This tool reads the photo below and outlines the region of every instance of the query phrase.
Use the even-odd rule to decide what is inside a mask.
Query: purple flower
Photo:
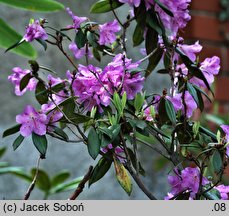
[[[171,195],[175,196],[181,192],[188,190],[191,192],[190,197],[193,198],[194,198],[197,192],[198,192],[200,180],[200,172],[198,168],[194,168],[188,167],[181,171],[181,174],[179,174],[177,170],[174,170],[175,174],[174,176],[168,176],[168,181],[171,186],[171,190],[170,194],[168,198],[169,198],[173,197]],[[209,182],[204,176],[202,180],[202,185],[205,185],[209,183]]]
[[[80,28],[81,23],[85,22],[88,18],[86,17],[79,17],[73,14],[73,12],[69,9],[71,8],[66,8],[67,13],[71,16],[73,20],[73,24],[68,26],[67,27],[67,28],[72,29],[74,29],[78,31],[78,28]]]
[[[153,114],[152,109],[155,109],[151,106],[147,107],[144,111],[144,116],[146,117],[146,121],[153,121],[153,117],[152,112]]]
[[[45,135],[46,133],[46,126],[47,116],[44,114],[40,113],[35,110],[35,108],[30,105],[27,105],[25,108],[23,113],[16,116],[16,119],[17,123],[21,124],[20,131],[22,135],[22,136],[26,137],[32,134],[32,132],[36,133],[38,135]]]
[[[69,48],[72,52],[73,53],[75,58],[77,59],[81,59],[82,57],[87,56],[90,58],[92,58],[93,57],[91,51],[89,47],[88,46],[88,51],[86,48],[86,44],[83,48],[79,49],[75,43],[73,41],[69,46]]]
[[[139,72],[134,74],[131,73],[127,70],[131,70],[137,68],[139,64],[138,62],[132,64],[132,60],[125,57],[125,61],[124,60],[124,56],[121,54],[117,54],[114,58],[112,62],[108,64],[107,68],[106,66],[101,77],[102,82],[107,84],[109,89],[111,93],[114,93],[114,91],[119,91],[121,88],[121,96],[125,91],[129,100],[130,100],[134,99],[135,95],[143,89],[143,85],[144,79]],[[123,64],[125,63],[125,70]],[[127,71],[125,71],[126,68]]]
[[[161,4],[162,3],[173,13],[174,17],[169,16],[167,13],[165,13],[156,3],[155,9],[158,13],[164,25],[171,33],[171,35],[175,36],[177,34],[178,30],[184,28],[187,24],[187,23],[191,18],[191,16],[189,14],[189,10],[187,9],[191,0],[160,0]],[[147,0],[147,9],[148,7],[149,9],[150,3],[154,2],[151,0]]]
[[[226,136],[225,135],[226,141],[227,142],[229,142],[229,126],[227,125],[222,125],[220,126],[224,132]]]
[[[202,46],[198,43],[200,42],[198,40],[195,44],[191,45],[185,45],[187,44],[180,45],[180,48],[184,53],[185,54],[191,59],[189,60],[195,61],[196,59],[196,54],[200,52],[202,50]]]
[[[100,25],[99,26],[99,30],[100,36],[99,41],[98,41],[100,45],[106,45],[111,44],[116,40],[116,36],[115,33],[120,31],[121,29],[121,27],[119,25],[117,20],[113,20],[115,21],[104,23],[106,24]]]
[[[214,81],[214,76],[218,74],[220,69],[220,58],[216,56],[211,57],[213,58],[206,58],[201,64],[200,68],[207,81],[209,84],[209,85],[213,83]],[[200,87],[201,87],[205,88],[206,86],[203,81],[195,77],[194,76],[191,80],[190,78],[190,82]]]
[[[47,131],[49,131],[49,132],[53,130],[52,126],[56,126],[57,122],[63,117],[63,115],[58,109],[52,110],[56,107],[54,103],[50,102],[48,104],[44,104],[41,106],[41,110],[43,113],[47,113],[47,118],[45,124],[46,122],[47,127]]]
[[[124,153],[124,150],[120,147],[118,146],[114,148],[112,144],[111,143],[106,146],[108,147],[101,148],[101,151],[106,154],[108,151],[114,149],[114,152],[116,157],[121,163],[125,163],[126,162],[125,158],[120,154]]]
[[[228,194],[229,196],[229,186],[221,185],[217,185],[219,186],[213,187],[216,189],[220,192],[221,200],[228,200],[229,198]]]
[[[131,6],[134,7],[132,6],[136,7],[139,7],[141,0],[119,0],[119,2],[123,3],[127,3]]]
[[[75,78],[75,79],[72,86],[74,93],[78,97],[78,102],[83,104],[86,111],[91,111],[92,107],[96,106],[98,107],[100,112],[104,111],[103,110],[101,106],[101,105],[108,106],[110,103],[110,96],[106,89],[107,86],[101,82],[101,78],[100,78],[102,70],[99,68],[92,65],[87,66],[79,65],[79,72]]]
[[[24,41],[30,42],[34,40],[35,39],[39,39],[44,40],[48,39],[48,36],[45,30],[41,25],[39,20],[35,20],[33,23],[29,24],[26,28],[26,33],[23,38],[26,40]]]
[[[69,94],[66,90],[62,90],[60,91],[56,94],[52,94],[52,98],[56,104],[59,104],[60,103],[69,96]],[[47,78],[50,86],[52,87],[61,83],[65,83],[65,81],[58,77],[57,78],[52,76],[50,73]]]
[[[188,91],[186,91],[184,96],[184,100],[185,104],[183,104],[183,102],[182,97],[183,93],[179,93],[172,97],[167,96],[167,100],[168,99],[173,103],[175,111],[182,110],[183,114],[187,113],[186,114],[186,117],[189,118],[191,117],[194,110],[197,109],[197,105],[195,101]]]
[[[16,67],[12,69],[13,73],[12,75],[8,76],[8,80],[15,85],[15,94],[18,96],[20,96],[24,94],[27,90],[31,91],[35,90],[36,86],[36,80],[33,78],[31,78],[27,86],[21,91],[20,90],[20,83],[22,78],[26,75],[30,73],[31,73],[31,71],[27,69],[24,70],[19,67]]]

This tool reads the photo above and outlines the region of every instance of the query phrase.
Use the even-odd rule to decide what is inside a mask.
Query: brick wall
[[[192,0],[191,7],[191,11],[192,19],[187,26],[184,33],[185,38],[188,38],[190,42],[200,41],[204,48],[200,56],[200,61],[207,57],[211,57],[215,55],[219,56],[221,59],[221,70],[220,74],[217,78],[215,87],[216,99],[219,103],[219,111],[222,113],[229,113],[229,22],[220,22],[218,16],[221,11],[220,0],[202,0],[204,1],[196,0]]]

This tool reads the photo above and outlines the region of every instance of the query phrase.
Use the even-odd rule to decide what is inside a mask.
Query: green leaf
[[[200,104],[196,89],[191,85],[193,84],[187,83],[187,88],[189,92],[197,104],[199,108]]]
[[[17,133],[20,129],[21,125],[19,124],[16,125],[8,129],[3,132],[3,137],[2,135],[3,138],[11,135]]]
[[[27,74],[21,79],[20,84],[20,91],[23,91],[27,86],[29,82],[32,77],[30,73]]]
[[[203,127],[204,126],[200,126],[199,129],[200,132],[205,134],[211,137],[214,142],[217,142],[217,136],[209,130],[208,129]]]
[[[99,51],[95,48],[93,47],[92,51],[94,58],[100,62],[101,61],[101,57]]]
[[[42,156],[43,157],[45,157],[47,149],[47,140],[45,135],[41,136],[38,135],[34,133],[32,133],[32,138],[34,146],[35,146]]]
[[[162,57],[164,52],[163,49],[159,48],[157,48],[153,54],[149,59],[149,61],[146,74],[145,75],[147,78],[151,73],[156,67],[160,61]]]
[[[116,173],[116,177],[118,181],[122,188],[126,191],[129,196],[130,196],[130,195],[132,191],[132,184],[131,179],[122,163],[120,163],[118,159],[117,161],[114,156],[114,165]]]
[[[139,93],[135,96],[134,105],[136,112],[139,112],[141,109],[143,105],[145,98],[145,94],[141,95],[143,94]]]
[[[51,182],[51,186],[52,188],[58,186],[58,185],[63,183],[65,181],[70,177],[70,173],[67,171],[63,171],[59,173],[55,176],[53,178]]]
[[[42,45],[45,51],[47,50],[47,44],[44,40],[38,39],[35,40]]]
[[[4,155],[7,149],[5,148],[7,147],[2,147],[4,148],[0,148],[0,158]]]
[[[111,0],[111,4],[110,5],[110,0],[101,0],[92,5],[91,9],[90,10],[91,13],[103,13],[111,11],[113,9],[115,9],[119,7],[124,4],[117,1]]]
[[[176,124],[176,114],[173,104],[172,105],[171,101],[167,100],[165,100],[165,106],[166,112],[170,120],[173,124]]]
[[[150,27],[156,31],[159,35],[162,35],[162,29],[160,25],[157,17],[155,13],[152,13],[152,11],[148,11],[146,17],[146,22],[149,26]]]
[[[21,135],[19,135],[15,140],[13,144],[13,149],[14,151],[20,146],[24,139],[25,138]]]
[[[215,173],[218,174],[222,171],[223,167],[223,163],[222,158],[218,150],[215,150],[213,154],[211,159],[211,163]]]
[[[98,156],[100,149],[100,145],[101,145],[99,137],[95,129],[94,130],[93,126],[89,132],[88,137],[88,143],[87,148],[88,146],[88,151],[90,155],[93,159],[96,159],[97,155]]]
[[[109,170],[112,163],[112,161],[102,157],[98,162],[94,169],[93,170],[93,171],[89,180],[89,187],[94,183],[101,179],[108,171]]]
[[[20,41],[21,41],[22,37],[20,34],[19,34],[2,19],[0,17],[0,47],[6,49],[13,46],[11,45],[14,44],[14,45]],[[22,42],[24,43],[15,48],[10,50],[12,52],[17,54],[31,59],[32,58],[36,58],[37,56],[36,50],[32,47],[32,45],[26,42]],[[9,2],[8,0],[6,1]]]
[[[155,0],[155,1],[160,8],[166,13],[170,16],[173,17],[174,17],[173,13],[162,3],[158,0]]]
[[[135,28],[133,35],[133,46],[137,46],[141,44],[144,40],[144,28],[142,28],[142,25],[138,23]]]
[[[158,34],[154,29],[150,28],[149,27],[146,33],[145,46],[147,55],[149,55],[152,51],[156,49],[158,44]]]
[[[92,119],[88,116],[76,113],[72,113],[70,117],[69,115],[69,120],[70,120],[76,124],[84,123],[89,121]]]
[[[206,92],[205,93],[202,89],[195,85],[192,86],[196,89],[196,91],[201,93],[210,101],[208,102],[212,102],[211,99]]]
[[[36,186],[40,189],[45,192],[48,192],[50,190],[51,186],[51,182],[49,177],[47,173],[44,171],[40,169],[39,168],[36,182]],[[31,174],[33,178],[34,177],[36,173],[36,168],[34,168],[31,170]]]
[[[53,194],[67,191],[71,190],[76,189],[80,182],[82,181],[83,177],[79,177],[79,178],[74,179],[66,183],[60,184],[50,190],[50,194]]]
[[[75,42],[78,48],[80,49],[84,47],[87,41],[87,37],[86,36],[83,32],[82,29],[79,29],[77,33],[76,34],[75,38]]]
[[[42,104],[46,104],[48,101],[48,94],[45,84],[41,81],[39,81],[36,86],[35,95],[37,101],[42,105]]]
[[[13,174],[19,177],[28,181],[30,181],[33,179],[30,176],[26,175],[24,170],[20,167],[2,167],[4,168],[0,168],[0,174]]]
[[[128,150],[130,158],[132,164],[135,169],[136,171],[137,169],[137,162],[136,157],[132,150],[129,148],[128,149]],[[143,176],[145,176],[145,171],[141,165],[141,164],[138,160],[138,165],[139,173]]]
[[[40,11],[44,12],[57,11],[64,9],[64,5],[56,1],[52,0],[38,0],[40,1],[34,0],[0,0],[0,3],[6,4],[10,6],[27,10],[32,11]]]
[[[53,132],[62,138],[66,141],[70,140],[69,139],[68,136],[64,131],[64,130],[58,127],[54,126],[51,127],[55,129],[54,130]]]
[[[165,69],[161,69],[157,71],[157,73],[162,74],[169,74],[169,70]]]

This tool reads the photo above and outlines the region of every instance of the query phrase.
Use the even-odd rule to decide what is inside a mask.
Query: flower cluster
[[[191,17],[189,14],[189,9],[188,11],[189,4],[192,0],[160,0],[161,3],[165,6],[173,13],[173,17],[172,17],[165,12],[160,6],[156,4],[154,0],[145,0],[145,5],[148,11],[154,4],[155,6],[155,11],[159,13],[158,14],[161,20],[165,27],[169,30],[171,35],[176,36],[179,29],[183,29],[187,24]],[[119,0],[119,2],[123,3],[127,3],[132,7],[139,7],[141,1],[139,0]]]
[[[201,176],[199,168],[195,168],[187,167],[179,173],[178,170],[174,170],[175,174],[174,176],[168,176],[168,181],[171,186],[171,191],[165,198],[166,200],[170,199],[179,194],[185,192],[190,192],[190,198],[188,199],[195,199],[195,197],[198,192],[200,184],[200,176]],[[218,190],[221,196],[221,199],[226,200],[228,199],[229,187],[229,186],[221,185],[217,185],[219,186],[214,187],[214,189]],[[202,179],[201,186],[206,186],[210,183],[207,179],[207,178],[203,176]]]
[[[103,110],[101,105],[108,106],[111,100],[111,97],[115,91],[120,92],[121,96],[125,91],[128,99],[132,100],[136,94],[142,90],[143,86],[144,79],[139,72],[131,74],[130,70],[136,68],[138,65],[138,63],[132,63],[131,60],[125,57],[121,54],[116,55],[113,60],[113,61],[106,66],[103,70],[99,68],[92,65],[86,66],[80,65],[78,69],[79,73],[74,77],[69,71],[67,74],[69,81],[73,83],[72,87],[75,95],[78,97],[78,102],[83,104],[86,111],[90,111],[96,105],[101,113]]]

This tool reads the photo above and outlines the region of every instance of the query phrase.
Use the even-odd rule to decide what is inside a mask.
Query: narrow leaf
[[[24,139],[25,138],[21,135],[19,135],[15,140],[13,144],[13,149],[14,151],[20,146]]]
[[[29,82],[32,77],[30,73],[27,74],[21,79],[20,84],[20,91],[23,91],[27,86]]]
[[[90,155],[93,159],[96,159],[97,155],[98,156],[100,149],[100,140],[98,135],[95,129],[92,127],[88,135],[88,143],[87,148],[88,146],[88,151]]]
[[[176,114],[173,104],[172,105],[171,101],[167,100],[165,100],[165,106],[166,112],[170,120],[173,124],[176,124]]]
[[[35,146],[42,156],[43,157],[45,157],[47,149],[47,140],[45,135],[41,136],[38,135],[34,133],[32,133],[32,138],[34,146]]]
[[[20,129],[21,125],[19,124],[16,125],[8,129],[3,132],[3,137],[2,135],[3,138],[11,135],[17,133]]]
[[[114,156],[114,165],[116,173],[116,177],[118,181],[122,188],[126,191],[129,196],[130,196],[130,195],[132,191],[132,184],[131,179],[125,168],[122,163],[118,162],[120,161],[116,159],[115,158]]]
[[[124,4],[117,1],[109,0],[101,0],[92,5],[91,9],[90,10],[91,13],[103,13],[111,11],[113,9],[115,9],[119,7]],[[111,1],[111,5],[110,3]]]
[[[6,4],[13,7],[20,8],[25,10],[34,11],[40,11],[45,12],[54,11],[58,11],[64,9],[64,5],[56,1],[52,0],[38,0],[40,1],[34,0],[0,0],[0,3]]]
[[[60,184],[61,184],[65,181],[70,177],[70,173],[67,171],[63,171],[61,172],[55,176],[54,177],[51,182],[51,187],[55,187],[59,185]]]
[[[107,159],[102,157],[98,162],[94,169],[93,170],[92,174],[89,180],[89,187],[94,183],[101,179],[108,171],[109,170],[112,163],[112,161],[108,160]]]

